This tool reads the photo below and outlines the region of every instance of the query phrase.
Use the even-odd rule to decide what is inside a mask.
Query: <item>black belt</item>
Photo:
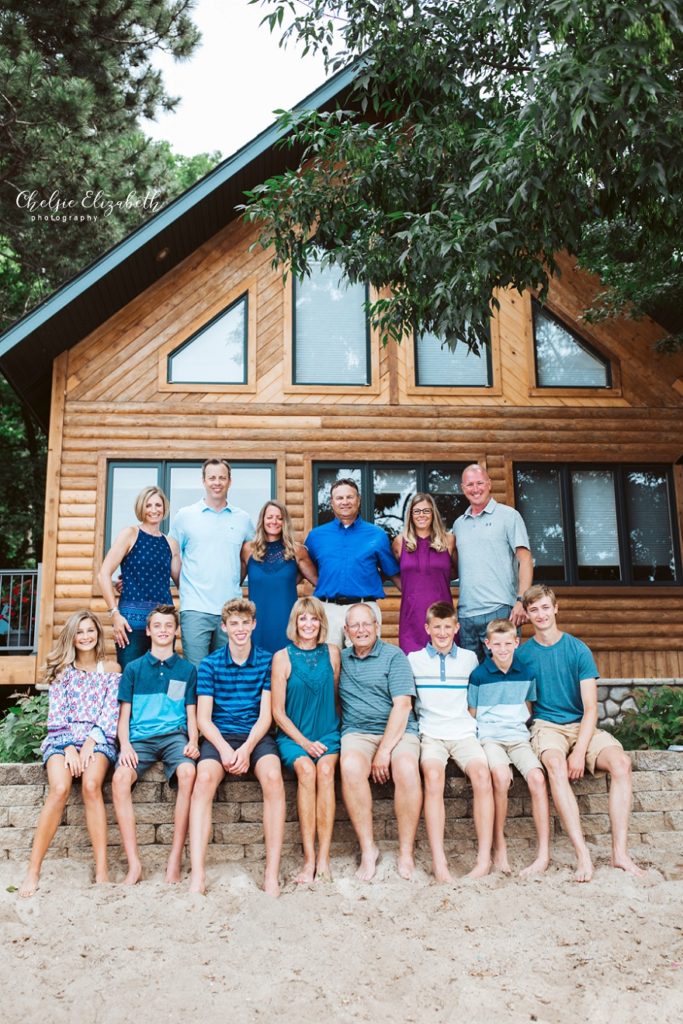
[[[377,601],[378,599],[374,597],[353,596],[345,595],[338,595],[335,597],[323,597],[319,598],[321,601],[338,605],[356,604],[369,602],[370,601]]]

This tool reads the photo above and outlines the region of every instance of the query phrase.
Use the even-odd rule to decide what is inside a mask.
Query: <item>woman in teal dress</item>
[[[309,884],[316,880],[330,880],[330,849],[335,813],[335,771],[340,751],[340,721],[337,704],[337,693],[341,660],[339,648],[325,642],[328,628],[324,608],[316,598],[299,598],[292,607],[287,632],[290,644],[275,654],[272,667],[271,695],[273,716],[277,727],[276,741],[283,764],[294,769],[298,781],[297,804],[305,863],[296,878],[298,884]],[[318,847],[316,856],[316,832]]]
[[[315,586],[318,574],[303,544],[296,541],[289,513],[282,503],[271,499],[262,508],[258,517],[254,538],[243,545],[241,555],[243,578],[248,575],[248,593],[257,610],[257,623],[251,642],[273,654],[287,644],[287,626],[291,609],[297,598],[297,582],[304,577]]]

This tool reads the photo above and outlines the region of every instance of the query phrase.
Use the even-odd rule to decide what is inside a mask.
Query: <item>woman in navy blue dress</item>
[[[300,885],[330,879],[330,849],[335,813],[335,771],[340,749],[340,721],[337,704],[337,696],[341,659],[340,650],[336,645],[326,643],[328,624],[323,606],[315,597],[297,599],[291,611],[287,632],[290,643],[273,657],[271,684],[272,713],[277,726],[276,739],[279,753],[284,765],[293,769],[297,777],[297,804],[305,863],[295,879]]]
[[[304,577],[314,585],[317,581],[317,572],[303,544],[295,541],[289,513],[283,503],[273,500],[264,505],[259,514],[254,539],[245,543],[242,548],[242,579],[247,574],[249,598],[256,604],[257,622],[252,639],[254,644],[273,654],[287,644],[287,627],[292,606],[297,599],[297,582]]]
[[[181,562],[177,542],[161,533],[160,524],[168,514],[169,504],[166,495],[155,485],[143,489],[137,497],[134,507],[138,525],[126,527],[119,533],[103,561],[98,577],[112,622],[114,637],[118,649],[117,658],[122,670],[130,662],[142,656],[149,648],[149,639],[146,634],[146,620],[150,611],[159,604],[174,604],[170,589],[171,578],[177,586]],[[119,566],[121,570],[121,593],[117,604],[111,577]]]

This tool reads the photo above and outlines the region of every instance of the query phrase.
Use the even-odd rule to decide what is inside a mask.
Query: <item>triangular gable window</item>
[[[537,387],[593,388],[607,388],[612,386],[610,362],[599,354],[586,342],[545,309],[534,302],[533,311],[536,375]]]
[[[168,382],[176,384],[192,383],[219,384],[247,384],[247,344],[248,298],[246,293],[221,312],[168,355]]]

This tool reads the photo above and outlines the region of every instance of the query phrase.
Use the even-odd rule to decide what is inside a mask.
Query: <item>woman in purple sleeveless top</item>
[[[139,525],[125,527],[118,535],[103,562],[98,577],[112,622],[118,661],[122,669],[130,662],[142,656],[149,648],[149,639],[146,634],[146,617],[155,606],[174,604],[170,590],[171,578],[177,586],[180,569],[180,555],[177,542],[161,533],[160,524],[168,514],[169,504],[166,495],[155,485],[143,489],[137,497],[134,508]],[[121,593],[117,604],[111,576],[120,565],[121,571]]]
[[[425,630],[426,612],[430,605],[438,601],[453,602],[449,582],[455,575],[455,537],[445,529],[432,495],[418,492],[411,500],[407,508],[404,529],[393,541],[393,552],[400,564],[401,598],[399,625],[399,645],[406,654],[424,648],[428,639]]]

